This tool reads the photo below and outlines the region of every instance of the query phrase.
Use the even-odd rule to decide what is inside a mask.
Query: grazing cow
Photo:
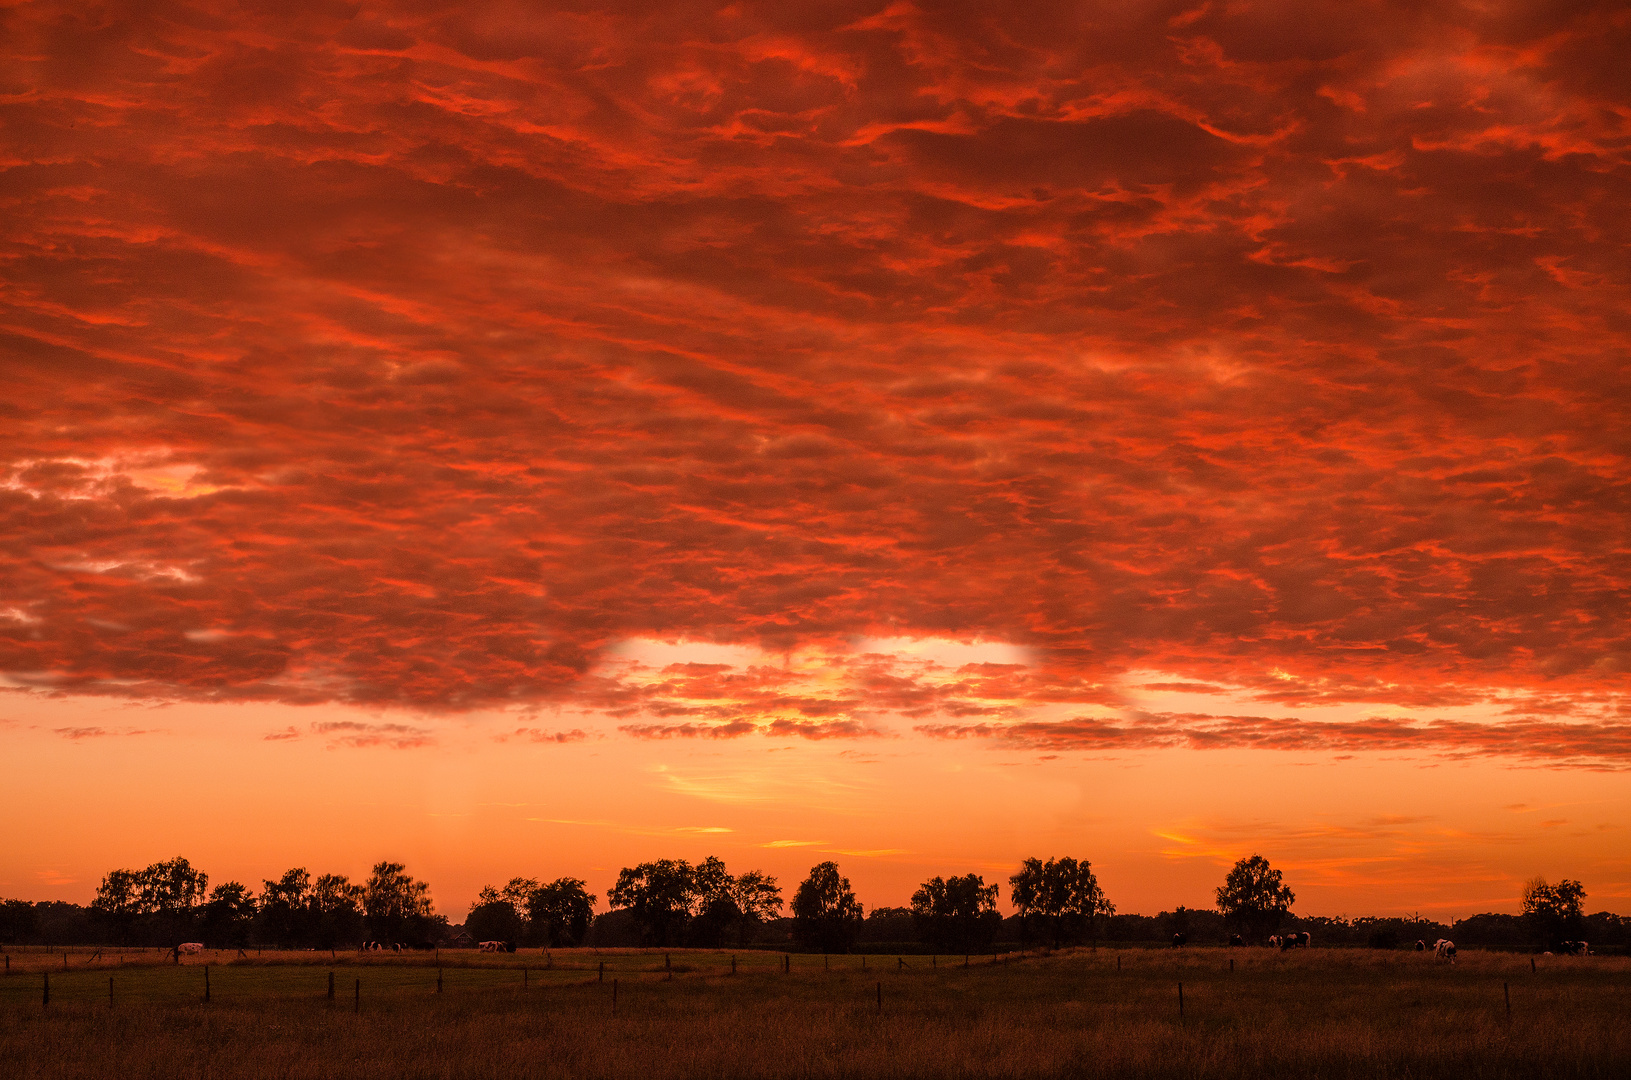
[[[1245,944],[1243,937],[1238,934],[1230,934],[1228,941],[1228,947],[1243,947]]]
[[[1268,946],[1272,948],[1282,948],[1282,938],[1278,935],[1271,935],[1268,939]]]
[[[1445,959],[1452,963],[1455,963],[1456,951],[1456,944],[1448,939],[1438,939],[1435,943],[1435,957],[1441,959]]]
[[[480,943],[480,951],[487,952],[501,952],[512,953],[516,951],[516,947],[513,942],[503,941],[488,941]]]
[[[1297,948],[1308,948],[1311,943],[1311,935],[1307,932],[1287,934],[1280,938],[1280,946],[1281,951]]]
[[[1419,939],[1415,942],[1414,951],[1421,952],[1425,952],[1427,948],[1425,941]]]
[[[1589,943],[1585,941],[1563,941],[1561,944],[1561,950],[1564,955],[1583,956],[1590,955]]]
[[[1175,947],[1181,947],[1187,944],[1187,935],[1183,933],[1174,933],[1171,944]]]
[[[182,954],[197,954],[202,952],[205,948],[204,943],[192,942],[177,945],[177,951]]]

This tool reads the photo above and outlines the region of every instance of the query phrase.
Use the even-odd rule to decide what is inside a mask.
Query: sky
[[[1631,912],[1631,251],[1631,10],[1611,3],[765,3],[0,3],[0,890],[0,896],[88,901],[105,871],[184,854],[219,882],[405,862],[457,922],[482,884],[581,876],[602,898],[620,866],[670,856],[777,873],[788,893],[816,861],[837,860],[866,906],[901,905],[928,875],[975,872],[1002,882],[1024,856],[1087,858],[1120,911],[1206,905],[1234,859],[1259,852],[1284,871],[1304,915],[1512,912],[1529,877],[1581,879],[1589,908]]]

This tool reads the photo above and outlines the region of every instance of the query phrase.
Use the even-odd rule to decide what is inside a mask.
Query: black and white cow
[[[1419,939],[1415,942],[1414,951],[1419,952],[1424,952],[1427,950],[1427,946],[1424,940]]]
[[[1228,941],[1228,947],[1244,947],[1245,942],[1242,936],[1238,934],[1230,934]]]
[[[1172,938],[1172,943],[1173,947],[1184,947],[1187,943],[1187,935],[1183,933],[1175,933]]]
[[[1583,956],[1590,955],[1589,943],[1585,941],[1562,941],[1560,947],[1561,951],[1564,955]]]
[[[1307,931],[1283,936],[1280,940],[1280,947],[1282,951],[1295,948],[1307,948],[1311,946],[1311,934]]]
[[[1456,956],[1456,946],[1454,942],[1448,939],[1438,939],[1434,946],[1436,958],[1447,960],[1454,964]]]

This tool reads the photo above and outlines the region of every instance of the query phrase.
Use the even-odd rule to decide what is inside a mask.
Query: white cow
[[[503,951],[504,942],[498,941],[486,941],[480,943],[479,949],[483,952],[496,952]]]
[[[1455,963],[1456,951],[1456,946],[1454,942],[1448,939],[1438,939],[1435,943],[1434,949],[1436,958],[1445,959],[1452,963]]]
[[[178,944],[177,949],[178,953],[185,954],[197,954],[203,952],[205,948],[204,943],[192,942]]]

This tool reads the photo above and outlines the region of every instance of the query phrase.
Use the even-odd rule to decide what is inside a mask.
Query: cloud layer
[[[1627,437],[1631,113],[1622,78],[1631,20],[1620,5],[1030,5],[1014,16],[961,4],[573,5],[30,5],[5,8],[0,309],[0,666],[14,685],[56,692],[465,709],[546,701],[612,712],[632,735],[732,734],[731,723],[803,736],[868,736],[880,715],[908,715],[936,735],[1031,723],[1036,709],[1124,704],[1108,686],[1130,668],[1239,688],[1285,705],[1355,701],[1434,709],[1517,690],[1553,701],[1552,719],[1515,719],[1454,743],[1502,753],[1582,741],[1623,759],[1631,564]],[[927,681],[893,662],[851,660],[842,696],[778,687],[773,669],[669,672],[669,693],[607,673],[608,649],[632,638],[734,643],[782,655],[871,636],[1013,642],[1034,661]],[[1249,719],[1165,717],[1113,736],[1199,745],[1225,727],[1245,746],[1447,746],[1448,726],[1253,727]],[[1095,744],[1082,722],[998,734],[1040,746]],[[327,733],[335,741],[400,744],[424,737],[412,727]],[[581,738],[541,727],[516,739]]]

